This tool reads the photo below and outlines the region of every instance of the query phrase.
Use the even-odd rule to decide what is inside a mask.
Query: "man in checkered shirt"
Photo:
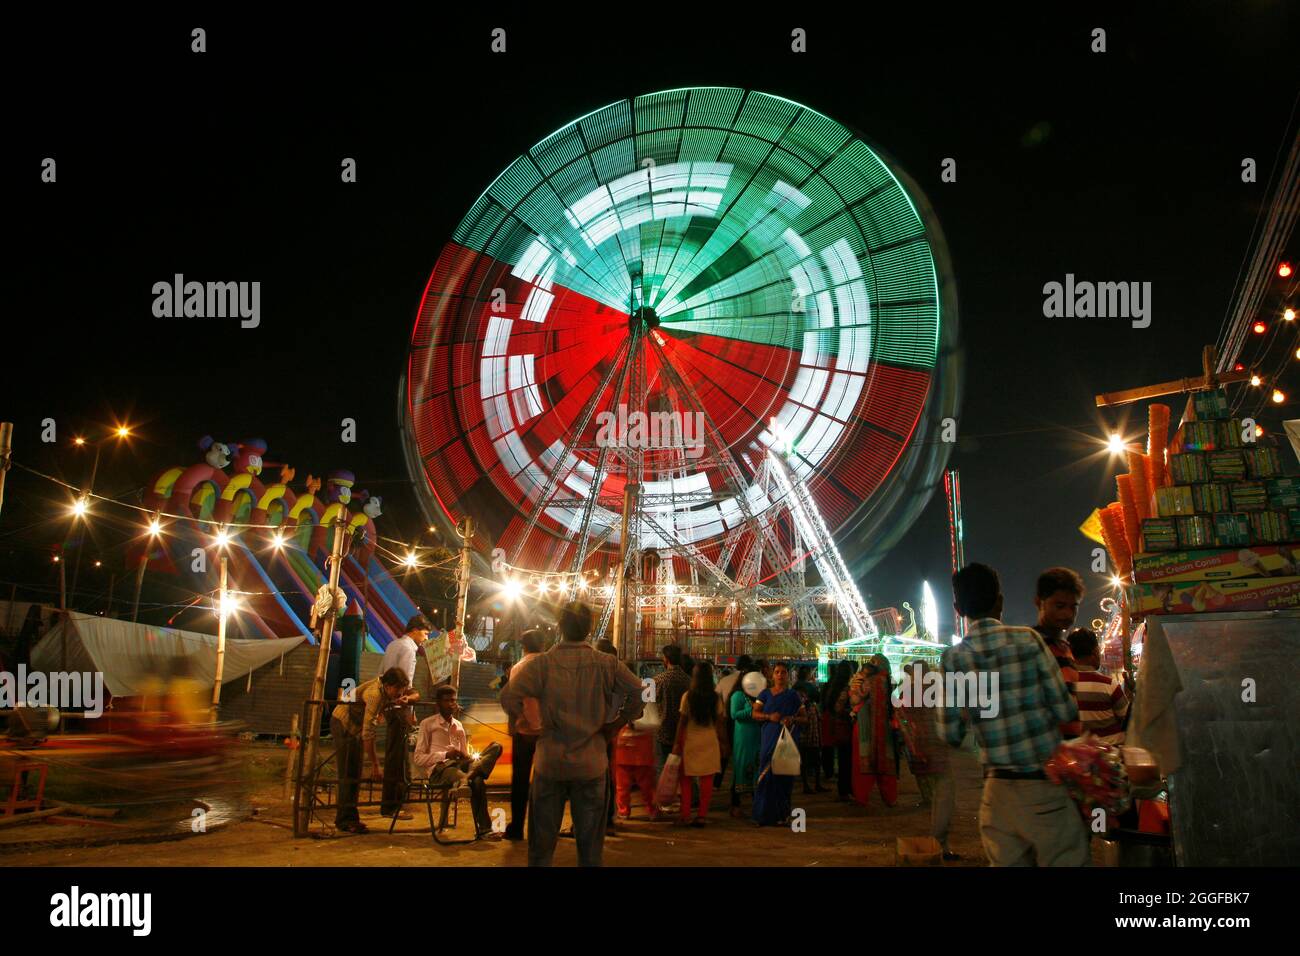
[[[943,653],[942,668],[946,675],[975,676],[975,686],[995,686],[997,695],[987,712],[947,697],[939,716],[940,732],[950,745],[960,746],[970,728],[978,740],[985,783],[979,818],[982,845],[993,866],[1083,866],[1089,862],[1089,837],[1075,805],[1063,787],[1048,780],[1042,766],[1062,740],[1060,725],[1078,719],[1077,707],[1060,674],[1060,668],[1038,634],[1032,629],[1001,624],[1003,597],[997,572],[987,565],[971,564],[953,574],[954,608],[968,620],[968,637]]]

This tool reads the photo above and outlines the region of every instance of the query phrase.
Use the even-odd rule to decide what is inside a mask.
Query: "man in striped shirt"
[[[971,564],[953,574],[954,608],[968,620],[968,637],[944,652],[941,667],[956,693],[945,692],[939,719],[940,734],[954,747],[960,746],[970,728],[978,740],[985,781],[979,818],[982,844],[993,866],[1083,866],[1089,859],[1089,838],[1074,803],[1063,787],[1047,779],[1043,766],[1061,740],[1060,724],[1077,719],[1077,708],[1061,677],[1060,670],[1038,634],[1032,629],[1001,624],[1003,597],[997,572],[984,564]],[[981,708],[976,702],[962,699],[962,687],[993,688],[992,707]]]
[[[1125,738],[1123,721],[1129,710],[1129,699],[1118,676],[1103,674],[1100,670],[1100,648],[1097,636],[1091,629],[1079,628],[1071,633],[1068,638],[1078,672],[1077,688],[1076,692],[1080,714],[1085,729],[1098,737],[1102,743],[1123,745]]]
[[[1076,689],[1078,673],[1066,635],[1075,622],[1085,589],[1082,579],[1078,573],[1066,567],[1052,567],[1040,573],[1036,586],[1035,605],[1038,611],[1038,620],[1034,628],[1041,636],[1057,662],[1068,690],[1078,705]],[[1062,724],[1061,731],[1065,738],[1078,737],[1083,731],[1082,721],[1076,720]]]

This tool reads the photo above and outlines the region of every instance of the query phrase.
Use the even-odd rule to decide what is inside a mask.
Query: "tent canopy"
[[[180,666],[187,676],[211,685],[216,675],[216,636],[71,612],[57,624],[31,650],[31,672],[75,671],[103,673],[105,685],[113,696],[127,697],[144,695],[158,679],[175,673]],[[293,649],[306,638],[299,636],[281,639],[226,639],[222,684],[236,680]],[[66,635],[66,667],[64,644]]]

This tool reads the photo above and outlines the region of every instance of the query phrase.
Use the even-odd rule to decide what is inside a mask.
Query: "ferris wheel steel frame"
[[[453,417],[468,390],[436,405],[435,371],[455,379],[453,360],[434,353],[468,346],[481,361],[484,416],[493,386],[487,384],[488,355],[506,355],[507,344],[489,347],[470,337],[478,325],[493,326],[538,322],[535,302],[541,301],[542,323],[551,319],[545,310],[578,287],[598,313],[620,284],[625,294],[614,317],[625,307],[628,327],[558,440],[539,434],[541,452],[518,473],[503,471],[484,456],[485,439],[469,443],[481,474],[503,489],[519,516],[502,537],[508,565],[525,575],[565,578],[559,593],[572,597],[588,590],[585,575],[592,557],[618,552],[606,566],[614,585],[596,590],[606,596],[596,637],[612,629],[621,640],[642,616],[676,623],[675,605],[725,607],[746,612],[741,628],[760,628],[775,605],[810,638],[824,637],[826,625],[816,605],[833,604],[854,642],[876,639],[876,626],[830,529],[848,530],[869,516],[872,533],[881,527],[885,511],[901,509],[904,527],[914,517],[947,457],[948,448],[925,448],[939,414],[955,411],[959,396],[954,289],[941,231],[919,189],[900,169],[834,121],[782,98],[724,88],[693,88],[640,97],[597,110],[557,132],[516,162],[480,197],[435,268],[417,318],[401,410],[408,463],[426,494],[420,500],[432,522],[455,518],[444,499],[464,507],[467,484],[437,478],[429,449],[438,442],[465,458],[442,438],[430,439],[429,415]],[[775,177],[770,205],[741,203],[767,168],[768,156],[751,168],[723,163],[726,151],[709,163],[682,152],[660,169],[651,158],[640,170],[615,176],[597,158],[617,142],[592,117],[616,124],[623,112],[635,117],[637,148],[645,136],[641,112],[682,107],[658,129],[680,122],[679,138],[684,144],[697,95],[706,106],[729,96],[733,101],[730,136],[769,139],[770,156],[784,155],[785,168],[807,168],[809,178],[792,186]],[[860,376],[852,408],[811,405],[814,416],[850,414],[839,427],[870,428],[893,443],[872,456],[876,485],[864,486],[857,517],[846,523],[844,489],[838,493],[834,525],[826,520],[810,482],[826,473],[808,454],[810,419],[798,401],[813,401],[804,374],[810,370],[825,403],[834,399],[834,382]],[[715,419],[717,395],[733,396],[707,377],[700,382],[711,390],[707,400],[691,380],[706,373],[693,349],[699,341],[723,336],[706,356],[733,363],[746,351],[725,352],[726,342],[754,342],[753,350],[791,348],[802,333],[803,348],[792,387],[788,363],[768,401],[786,400],[782,412],[736,439],[735,409],[724,422]],[[523,181],[558,182],[565,168],[548,151],[567,141],[570,154],[590,153],[599,188],[563,208],[564,217],[591,251],[573,254],[556,235],[534,228]],[[680,428],[649,450],[629,443],[591,441],[589,430],[597,415],[626,407],[628,415],[650,412],[651,391],[674,423],[691,413],[703,424],[703,440],[688,446]],[[647,197],[651,206],[660,201],[669,180],[684,191],[680,210],[670,213],[688,224],[656,227],[657,210],[639,225],[611,227],[600,216],[624,217],[642,207],[610,196]],[[513,319],[484,318],[485,289],[495,276],[519,277],[526,300]],[[711,241],[725,232],[734,245],[692,272],[706,244],[697,243],[683,267],[675,264],[697,220],[715,223]],[[796,249],[795,264],[782,274],[790,255],[754,252],[751,265],[725,270],[718,264],[745,244],[782,243]],[[792,226],[812,199],[790,200],[803,190],[828,205],[823,226],[806,225],[795,235]],[[768,307],[792,287],[800,309],[746,312]],[[643,261],[647,223],[660,231],[650,270]],[[540,534],[556,540],[537,565],[525,566]],[[864,204],[878,199],[889,204],[881,214],[896,232],[892,239]],[[852,348],[870,342],[870,366],[855,372]],[[519,230],[513,216],[528,224],[523,240],[501,240],[501,229]],[[821,231],[832,237],[819,255],[803,240]],[[823,365],[819,364],[816,341],[839,335]],[[714,515],[721,530],[701,539],[701,515]],[[842,456],[845,438],[838,445],[813,444],[813,454]],[[624,256],[625,281],[610,260],[611,236],[620,242],[614,256]],[[610,340],[611,319],[593,325],[589,336]],[[663,332],[692,346],[670,356]],[[806,561],[812,560],[822,584],[807,584]],[[862,231],[862,240],[845,239],[843,220]],[[677,241],[669,267],[659,262],[671,238]],[[592,213],[593,200],[604,189],[607,211]],[[507,387],[514,390],[515,355],[511,352]],[[761,116],[779,116],[768,131],[761,131]],[[925,361],[925,335],[933,336],[930,365]],[[622,248],[625,233],[633,237],[634,257]],[[511,473],[517,489],[513,497],[502,483]],[[739,225],[721,228],[738,208]],[[932,295],[916,278],[931,275]],[[452,485],[456,495],[439,493],[438,484]],[[717,170],[739,170],[740,183]],[[753,284],[774,274],[773,288]],[[653,573],[648,572],[647,555],[659,558]],[[886,273],[876,271],[876,256],[886,261]],[[898,536],[897,526],[872,541]],[[533,353],[527,353],[527,375],[533,375]],[[926,378],[908,377],[912,368],[926,371]],[[872,397],[876,378],[885,398]],[[423,426],[418,408],[430,402]],[[853,338],[853,321],[866,331]],[[555,277],[567,274],[571,284],[568,288]],[[440,289],[433,290],[445,260]],[[594,243],[596,227],[607,231]],[[675,356],[690,362],[679,369]],[[678,303],[660,315],[655,309]],[[905,389],[890,397],[889,387]]]

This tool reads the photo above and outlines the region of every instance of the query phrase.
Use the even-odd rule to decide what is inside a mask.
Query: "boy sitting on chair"
[[[467,784],[471,792],[471,804],[478,838],[499,839],[502,835],[493,832],[487,803],[486,782],[503,750],[499,743],[493,742],[476,758],[469,757],[466,731],[455,715],[459,710],[456,699],[457,690],[449,685],[441,685],[434,691],[437,712],[421,722],[414,758],[415,764],[428,770],[430,786],[437,788],[445,786],[456,788]]]

